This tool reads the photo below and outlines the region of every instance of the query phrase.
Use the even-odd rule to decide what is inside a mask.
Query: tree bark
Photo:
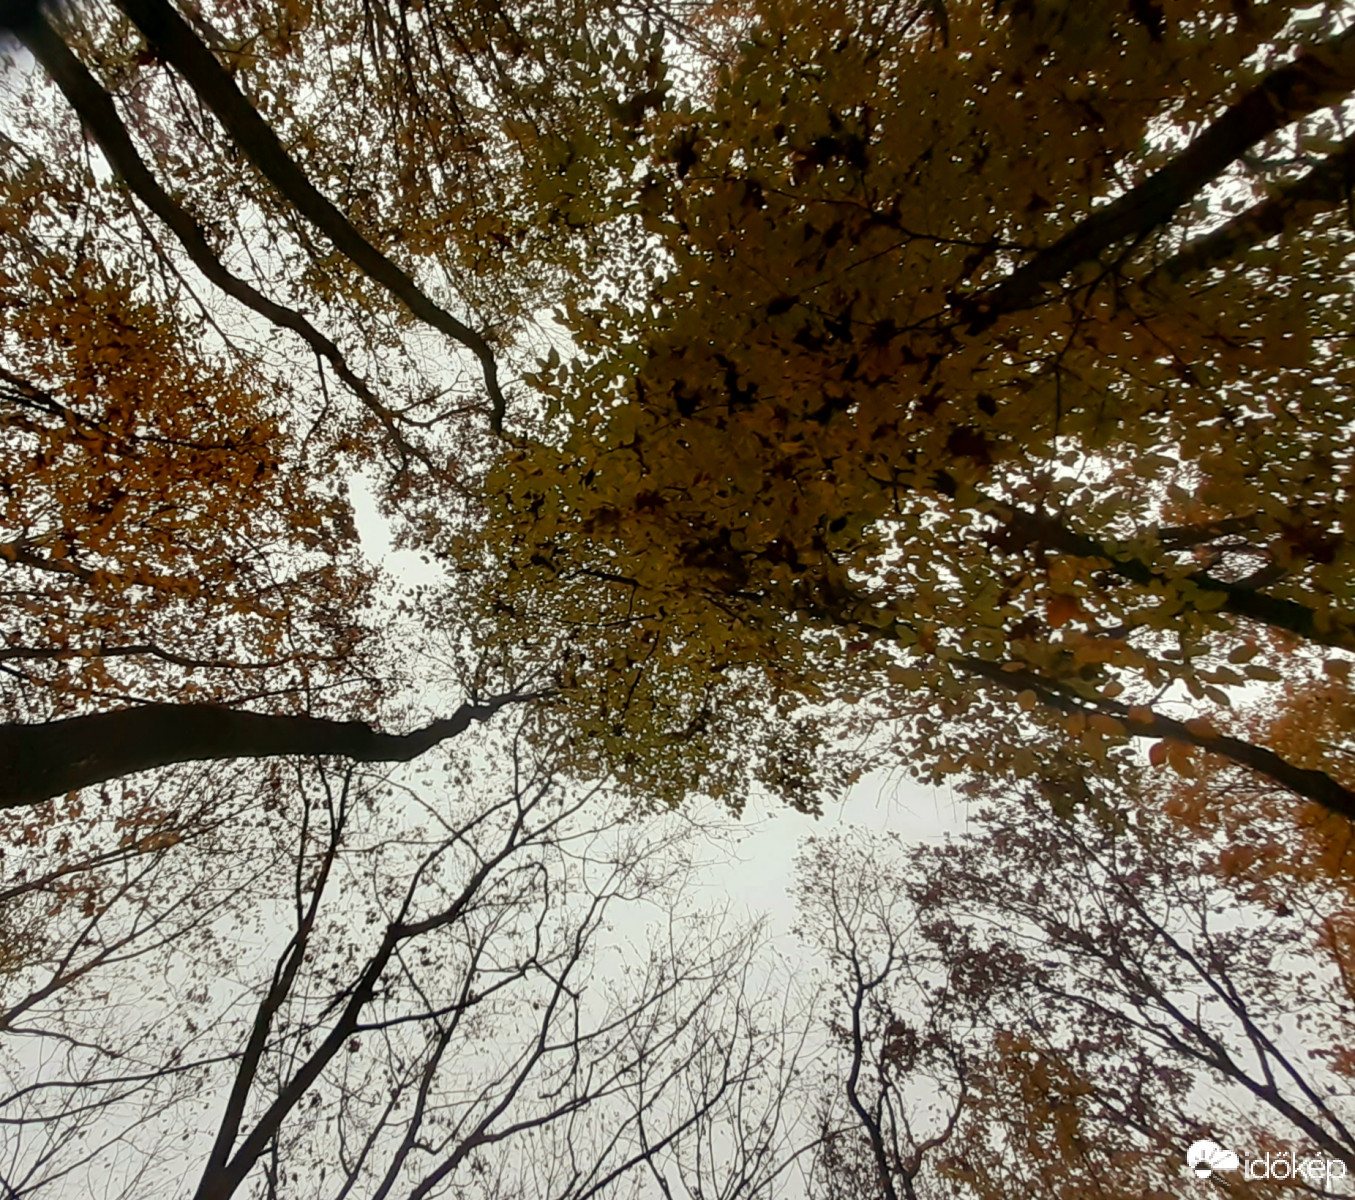
[[[359,721],[338,721],[306,716],[271,715],[213,705],[153,704],[36,724],[0,723],[0,808],[20,807],[145,770],[174,763],[297,755],[335,755],[363,762],[409,762],[442,741],[464,732],[472,722],[484,721],[506,704],[529,697],[510,694],[479,704],[464,704],[451,716],[404,735],[382,733]]]

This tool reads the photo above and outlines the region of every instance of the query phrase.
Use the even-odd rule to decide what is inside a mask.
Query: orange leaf
[[[1081,608],[1076,597],[1061,593],[1055,593],[1046,602],[1047,621],[1051,627],[1058,628],[1063,626],[1073,619],[1081,614]]]

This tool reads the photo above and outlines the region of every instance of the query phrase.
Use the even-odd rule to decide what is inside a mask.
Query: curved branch
[[[491,428],[501,433],[505,407],[493,353],[484,337],[440,307],[420,289],[410,276],[367,241],[342,212],[318,190],[284,148],[276,134],[207,47],[167,0],[119,0],[119,7],[137,25],[150,47],[183,76],[203,103],[209,107],[235,142],[279,192],[365,274],[400,300],[412,314],[471,351],[480,363],[492,407]]]
[[[334,755],[362,762],[409,762],[444,740],[461,734],[474,722],[484,722],[505,705],[534,697],[517,693],[500,696],[481,704],[462,704],[453,715],[405,735],[384,734],[359,721],[337,721],[314,717],[264,714],[212,705],[153,704],[36,724],[0,724],[0,808],[26,806],[60,794],[172,763],[297,755]]]
[[[1355,631],[1333,618],[1327,628],[1319,628],[1317,611],[1296,601],[1275,597],[1238,583],[1230,583],[1200,571],[1179,575],[1166,574],[1134,556],[1117,553],[1095,539],[1070,528],[1052,514],[1003,506],[1009,513],[1001,534],[1005,548],[1033,545],[1077,557],[1097,559],[1107,563],[1111,571],[1132,582],[1145,585],[1183,580],[1205,592],[1220,593],[1225,597],[1220,610],[1285,631],[1318,644],[1355,651]]]
[[[1295,766],[1264,747],[1225,735],[1194,732],[1188,724],[1155,714],[1143,720],[1131,714],[1129,706],[1105,699],[1093,705],[1030,669],[1006,670],[1002,664],[966,656],[949,660],[957,667],[1012,692],[1032,691],[1043,704],[1067,714],[1105,714],[1120,721],[1129,737],[1167,739],[1188,744],[1243,765],[1299,796],[1317,803],[1331,811],[1355,821],[1355,793],[1323,772]]]
[[[343,382],[378,417],[402,454],[415,453],[396,427],[395,416],[348,365],[338,346],[301,314],[274,301],[226,269],[212,249],[196,220],[166,193],[141,158],[115,108],[111,97],[36,10],[27,20],[14,26],[14,32],[53,79],[103,152],[110,165],[132,192],[174,233],[196,267],[213,284],[271,322],[299,334],[316,353],[331,363]]]

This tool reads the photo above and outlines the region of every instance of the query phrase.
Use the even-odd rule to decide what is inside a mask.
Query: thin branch
[[[1053,514],[1004,506],[1004,545],[1015,547],[1033,545],[1073,556],[1104,560],[1115,574],[1141,585],[1178,580],[1190,583],[1202,591],[1224,594],[1223,611],[1289,632],[1311,642],[1355,651],[1355,631],[1335,618],[1330,618],[1327,629],[1318,627],[1319,614],[1312,608],[1291,600],[1274,597],[1239,583],[1226,582],[1200,571],[1174,576],[1130,555],[1115,551],[1088,535],[1073,530]]]
[[[1062,688],[1058,683],[1027,669],[1007,670],[1002,664],[972,657],[959,657],[948,660],[956,667],[1013,692],[1032,691],[1043,704],[1067,714],[1106,714],[1120,721],[1129,737],[1167,739],[1191,745],[1248,767],[1302,797],[1316,802],[1331,811],[1355,821],[1355,793],[1321,771],[1297,767],[1266,748],[1230,736],[1195,732],[1187,724],[1154,713],[1151,717],[1132,715],[1129,707],[1116,701],[1102,700],[1094,704]]]

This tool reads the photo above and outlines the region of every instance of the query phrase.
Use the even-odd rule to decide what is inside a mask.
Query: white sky
[[[806,837],[848,827],[901,833],[913,840],[940,840],[948,832],[963,828],[966,803],[949,789],[923,786],[896,774],[876,771],[860,780],[840,803],[825,807],[824,815],[817,820],[783,806],[750,801],[742,820],[738,854],[708,866],[701,883],[716,897],[728,900],[751,917],[766,915],[772,935],[787,935],[793,916],[788,895],[796,852]],[[394,582],[408,584],[435,579],[438,573],[415,552],[394,550],[390,525],[378,512],[372,488],[363,476],[350,478],[350,497],[363,550],[370,561],[388,573]]]

